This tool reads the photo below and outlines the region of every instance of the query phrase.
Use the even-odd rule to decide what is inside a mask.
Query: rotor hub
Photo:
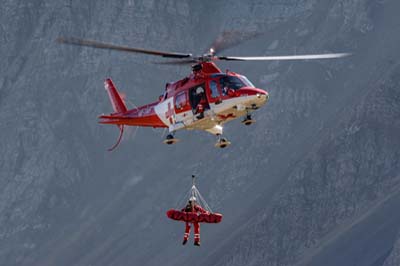
[[[202,70],[202,68],[203,68],[201,63],[197,63],[197,64],[192,65],[192,71],[194,72],[198,72]]]

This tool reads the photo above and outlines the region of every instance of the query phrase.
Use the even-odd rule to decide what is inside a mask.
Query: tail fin
[[[112,105],[115,113],[122,113],[127,111],[127,108],[120,94],[115,87],[111,79],[109,78],[107,79],[106,79],[104,83],[106,91],[107,91]]]

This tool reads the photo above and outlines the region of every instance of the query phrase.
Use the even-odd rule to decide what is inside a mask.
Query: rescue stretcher
[[[171,209],[166,212],[167,217],[173,220],[186,222],[195,223],[193,222],[202,223],[217,223],[221,222],[222,218],[222,214],[218,213],[213,213],[207,212],[209,213],[203,213],[199,214],[195,213],[181,211],[179,210]]]

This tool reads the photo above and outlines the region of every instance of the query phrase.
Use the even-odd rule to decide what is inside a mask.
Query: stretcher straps
[[[182,198],[179,198],[175,206],[176,206],[177,209],[181,209],[182,208],[187,204],[188,200],[190,197],[192,193],[192,189],[188,189],[190,190],[186,192],[188,193],[184,193],[181,197]]]
[[[199,200],[197,200],[200,205],[201,206],[208,211],[212,213],[212,210],[205,200],[202,196],[198,189],[197,189],[195,185],[193,185],[192,188],[192,194]]]

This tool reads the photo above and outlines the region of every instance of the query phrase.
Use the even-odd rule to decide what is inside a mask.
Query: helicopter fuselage
[[[252,111],[256,110],[265,104],[269,97],[266,91],[255,87],[245,76],[229,71],[223,72],[211,62],[203,62],[200,71],[195,71],[189,76],[176,82],[167,84],[165,90],[164,94],[160,96],[158,101],[153,103],[129,110],[127,110],[122,99],[110,79],[106,80],[105,85],[110,97],[115,112],[109,115],[103,115],[99,117],[100,119],[99,123],[131,126],[158,127],[168,128],[171,134],[181,129],[194,130],[203,130],[216,135],[222,135],[223,124],[243,116],[249,115]],[[122,104],[123,106],[117,107]]]

